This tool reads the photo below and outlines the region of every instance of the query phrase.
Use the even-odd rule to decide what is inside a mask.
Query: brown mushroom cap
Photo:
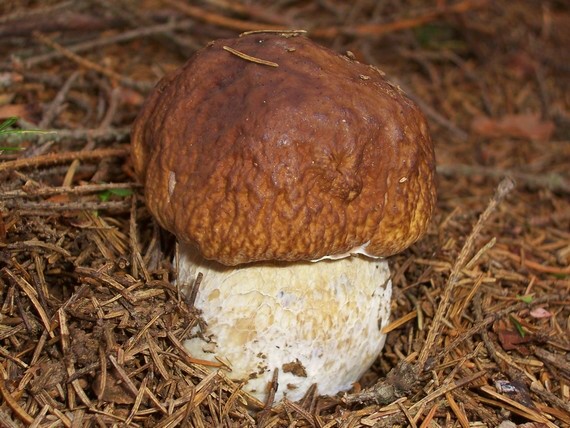
[[[132,151],[136,173],[144,183],[147,207],[163,227],[176,235],[179,240],[196,245],[204,257],[229,265],[265,260],[297,261],[310,260],[346,253],[362,246],[370,256],[388,256],[400,252],[421,237],[426,229],[435,204],[434,153],[425,119],[418,107],[397,88],[385,80],[381,71],[335,53],[301,36],[267,33],[257,33],[233,39],[217,40],[195,54],[181,69],[162,79],[150,95],[136,121],[132,133]],[[230,52],[227,48],[277,64],[273,66],[259,63]]]

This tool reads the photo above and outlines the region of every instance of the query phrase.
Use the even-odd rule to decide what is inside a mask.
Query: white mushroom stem
[[[195,331],[195,336],[185,342],[185,346],[194,357],[215,361],[216,356],[231,367],[230,378],[248,381],[244,389],[261,400],[266,398],[267,387],[275,369],[279,369],[278,386],[275,400],[279,402],[284,396],[293,401],[302,398],[312,384],[317,384],[319,394],[331,395],[350,388],[372,364],[384,346],[385,336],[380,330],[389,322],[391,287],[388,263],[380,258],[376,260],[355,256],[333,261],[305,262],[281,264],[267,263],[228,267],[204,260],[194,250],[181,246],[178,278],[179,284],[192,284],[200,271],[203,275],[195,302],[207,324],[207,331]]]

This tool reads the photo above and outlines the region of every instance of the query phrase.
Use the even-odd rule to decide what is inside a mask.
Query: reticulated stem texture
[[[231,366],[230,377],[236,380],[247,380],[244,389],[263,401],[266,397],[267,387],[275,369],[279,370],[278,384],[275,400],[279,402],[284,396],[293,401],[301,399],[312,384],[317,384],[319,394],[331,395],[350,388],[376,359],[384,345],[385,337],[380,331],[388,322],[390,308],[391,286],[388,263],[382,259],[377,260],[354,256],[339,260],[326,260],[315,262],[254,264],[229,267],[205,260],[190,248],[181,246],[178,280],[180,284],[192,284],[198,273],[204,274],[194,304],[201,311],[208,328],[204,331],[195,331],[195,336],[185,342],[185,346],[194,357],[215,361],[217,357]]]

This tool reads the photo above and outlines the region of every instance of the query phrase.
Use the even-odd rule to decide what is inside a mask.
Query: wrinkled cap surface
[[[183,67],[160,81],[147,100],[134,124],[132,135],[132,154],[136,172],[144,184],[147,207],[163,227],[174,233],[179,240],[196,246],[204,257],[229,265],[265,260],[295,261],[316,259],[355,252],[381,257],[398,253],[420,238],[427,228],[435,203],[434,153],[425,119],[418,107],[397,88],[385,80],[381,71],[335,53],[301,36],[259,33],[233,39],[217,40],[195,53]],[[235,51],[276,64],[271,66],[238,56]]]

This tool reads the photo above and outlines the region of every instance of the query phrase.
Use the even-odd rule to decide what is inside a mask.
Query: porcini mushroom
[[[162,79],[149,96],[133,127],[132,151],[135,170],[145,186],[146,205],[161,226],[173,233],[180,243],[179,284],[192,284],[199,271],[204,273],[195,302],[208,326],[184,344],[196,357],[226,361],[231,370],[230,377],[247,382],[244,388],[262,400],[275,369],[280,370],[276,399],[299,400],[313,383],[323,395],[349,389],[378,356],[386,340],[381,330],[389,318],[391,287],[389,269],[385,258],[403,250],[424,235],[435,204],[434,153],[424,115],[399,88],[389,83],[378,69],[337,54],[294,32],[252,32],[235,39],[217,40],[195,53],[182,68]]]

